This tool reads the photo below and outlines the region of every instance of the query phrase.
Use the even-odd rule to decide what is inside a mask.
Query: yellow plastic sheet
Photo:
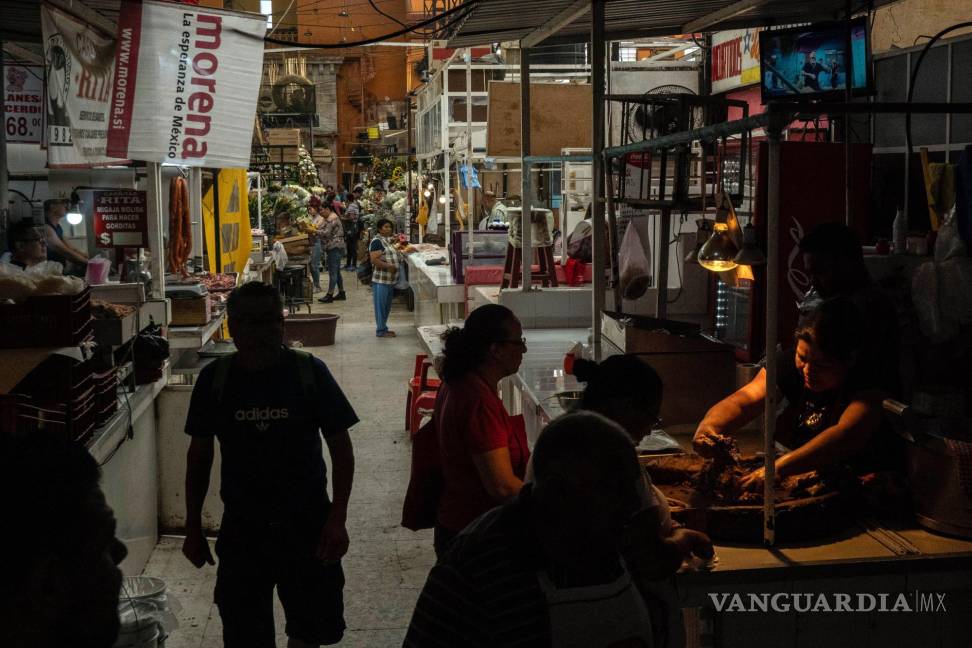
[[[252,240],[249,216],[246,169],[221,169],[218,175],[220,238],[220,259],[217,265],[215,255],[215,227],[213,209],[213,190],[211,186],[203,197],[202,211],[205,243],[207,252],[207,269],[211,272],[243,272],[249,257]]]

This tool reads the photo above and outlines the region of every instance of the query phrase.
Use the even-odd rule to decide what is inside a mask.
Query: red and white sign
[[[759,40],[759,33],[763,28],[724,31],[714,33],[712,37],[711,58],[712,93],[722,93],[742,86],[759,83],[760,79]]]
[[[23,143],[42,144],[45,111],[44,103],[44,87],[43,80],[44,70],[42,66],[11,65],[3,65],[4,101],[4,125],[7,143]]]
[[[123,164],[126,160],[113,159],[106,154],[108,109],[112,83],[116,41],[113,34],[108,34],[65,10],[46,3],[41,3],[40,10],[46,68],[46,140],[49,168],[87,167],[100,165]]]
[[[108,150],[111,154],[138,160],[220,168],[245,167],[249,165],[252,132],[263,66],[263,55],[266,20],[264,16],[154,0],[123,0],[119,22],[117,55],[108,129]]]
[[[129,190],[93,191],[93,221],[96,244],[98,248],[131,247],[148,247],[147,202],[145,191]]]

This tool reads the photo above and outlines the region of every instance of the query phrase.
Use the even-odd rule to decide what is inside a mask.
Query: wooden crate
[[[171,326],[199,326],[207,324],[211,319],[210,296],[207,294],[200,297],[186,298],[173,298],[171,301]]]
[[[309,249],[309,237],[305,234],[299,234],[299,235],[277,239],[283,246],[288,255],[298,255],[307,254]]]
[[[302,144],[301,129],[296,129],[274,128],[268,130],[267,144],[272,145],[278,145],[298,147]]]

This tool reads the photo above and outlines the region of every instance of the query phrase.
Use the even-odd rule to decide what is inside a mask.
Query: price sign
[[[113,191],[95,191],[93,201],[94,230],[97,247],[103,248],[122,247],[148,247],[147,208],[146,192],[133,190],[115,190]]]
[[[44,104],[44,70],[42,66],[9,65],[5,64],[3,68],[4,108],[4,125],[7,143],[28,143],[41,144],[46,112]]]

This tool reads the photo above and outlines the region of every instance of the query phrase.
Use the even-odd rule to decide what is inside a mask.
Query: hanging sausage
[[[169,241],[167,253],[168,266],[171,273],[187,277],[188,273],[186,268],[192,249],[192,231],[189,210],[189,201],[188,186],[185,179],[180,176],[175,176],[170,183],[169,208]]]

